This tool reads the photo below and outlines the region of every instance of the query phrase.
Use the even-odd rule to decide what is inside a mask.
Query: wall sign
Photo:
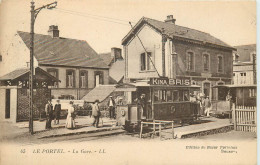
[[[177,79],[161,78],[150,78],[150,80],[149,84],[152,85],[165,85],[180,86],[189,86],[195,84],[195,82],[193,79],[192,81],[189,79]]]

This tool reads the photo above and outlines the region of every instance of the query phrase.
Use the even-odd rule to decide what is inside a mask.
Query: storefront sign
[[[161,78],[150,78],[150,83],[148,84],[153,85],[166,85],[181,86],[189,86],[195,83],[193,82],[195,81],[191,81],[190,79],[177,79]]]

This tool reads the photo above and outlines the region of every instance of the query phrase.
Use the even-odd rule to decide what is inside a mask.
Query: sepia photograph
[[[257,63],[257,2],[252,0],[238,1],[198,1],[156,0],[12,0],[0,0],[0,164],[7,165],[79,164],[116,165],[144,165],[148,164],[163,165],[209,165],[257,165]]]

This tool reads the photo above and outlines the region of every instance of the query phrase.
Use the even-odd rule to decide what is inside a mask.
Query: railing
[[[256,132],[257,128],[257,112],[256,107],[237,106],[236,107],[233,103],[233,109],[232,116],[234,124],[234,129],[237,131],[254,132]]]
[[[159,136],[161,140],[162,130],[162,126],[165,126],[167,124],[171,124],[171,130],[172,128],[171,132],[173,140],[175,138],[174,135],[174,121],[169,121],[159,120],[155,120],[152,122],[141,122],[140,137],[141,138],[142,138],[143,126],[144,125],[153,125],[153,137],[156,133],[156,126],[159,126]]]

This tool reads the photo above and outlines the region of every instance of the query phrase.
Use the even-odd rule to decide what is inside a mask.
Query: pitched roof
[[[129,40],[129,39],[133,37],[133,33],[136,33],[137,29],[139,29],[143,24],[147,24],[154,28],[157,31],[161,33],[162,33],[162,28],[164,29],[164,33],[169,37],[171,38],[180,39],[178,38],[194,41],[198,41],[204,43],[208,43],[210,46],[211,44],[234,49],[229,45],[215,37],[210,35],[211,34],[207,33],[193,29],[177,25],[160,21],[144,17],[143,17],[125,37],[123,38],[122,43],[123,45],[127,43]]]
[[[249,44],[251,45],[246,45],[234,46],[237,50],[237,52],[236,52],[239,56],[238,60],[242,62],[250,61],[250,57],[251,53],[256,52],[256,44]]]
[[[53,65],[66,66],[81,67],[104,68],[108,68],[108,67],[94,50],[90,46],[86,41],[66,38],[54,38],[49,35],[35,34],[34,37],[34,54],[39,64],[46,65]],[[30,33],[18,31],[19,35],[28,48],[30,47]]]
[[[13,80],[18,79],[26,74],[29,74],[30,70],[29,68],[19,68],[15,70],[6,74],[1,77],[0,76],[0,81],[9,81]],[[57,81],[57,82],[59,81],[60,83],[60,80],[50,74],[39,67],[36,67],[35,69],[36,75],[36,79],[38,78],[37,74],[41,73],[45,75],[50,79],[53,81]]]
[[[99,54],[100,58],[102,58],[105,64],[106,63],[108,67],[111,63],[113,59],[112,55],[111,57],[111,52],[108,53],[103,53]]]
[[[96,87],[93,89],[80,100],[83,100],[87,102],[93,102],[97,99],[101,102],[105,100],[116,88],[115,85],[101,85],[97,87]]]
[[[17,69],[4,75],[1,77],[0,76],[0,80],[3,80],[1,81],[6,80],[13,80],[20,77],[21,76],[29,72],[31,70],[28,68],[20,68],[18,69]]]

